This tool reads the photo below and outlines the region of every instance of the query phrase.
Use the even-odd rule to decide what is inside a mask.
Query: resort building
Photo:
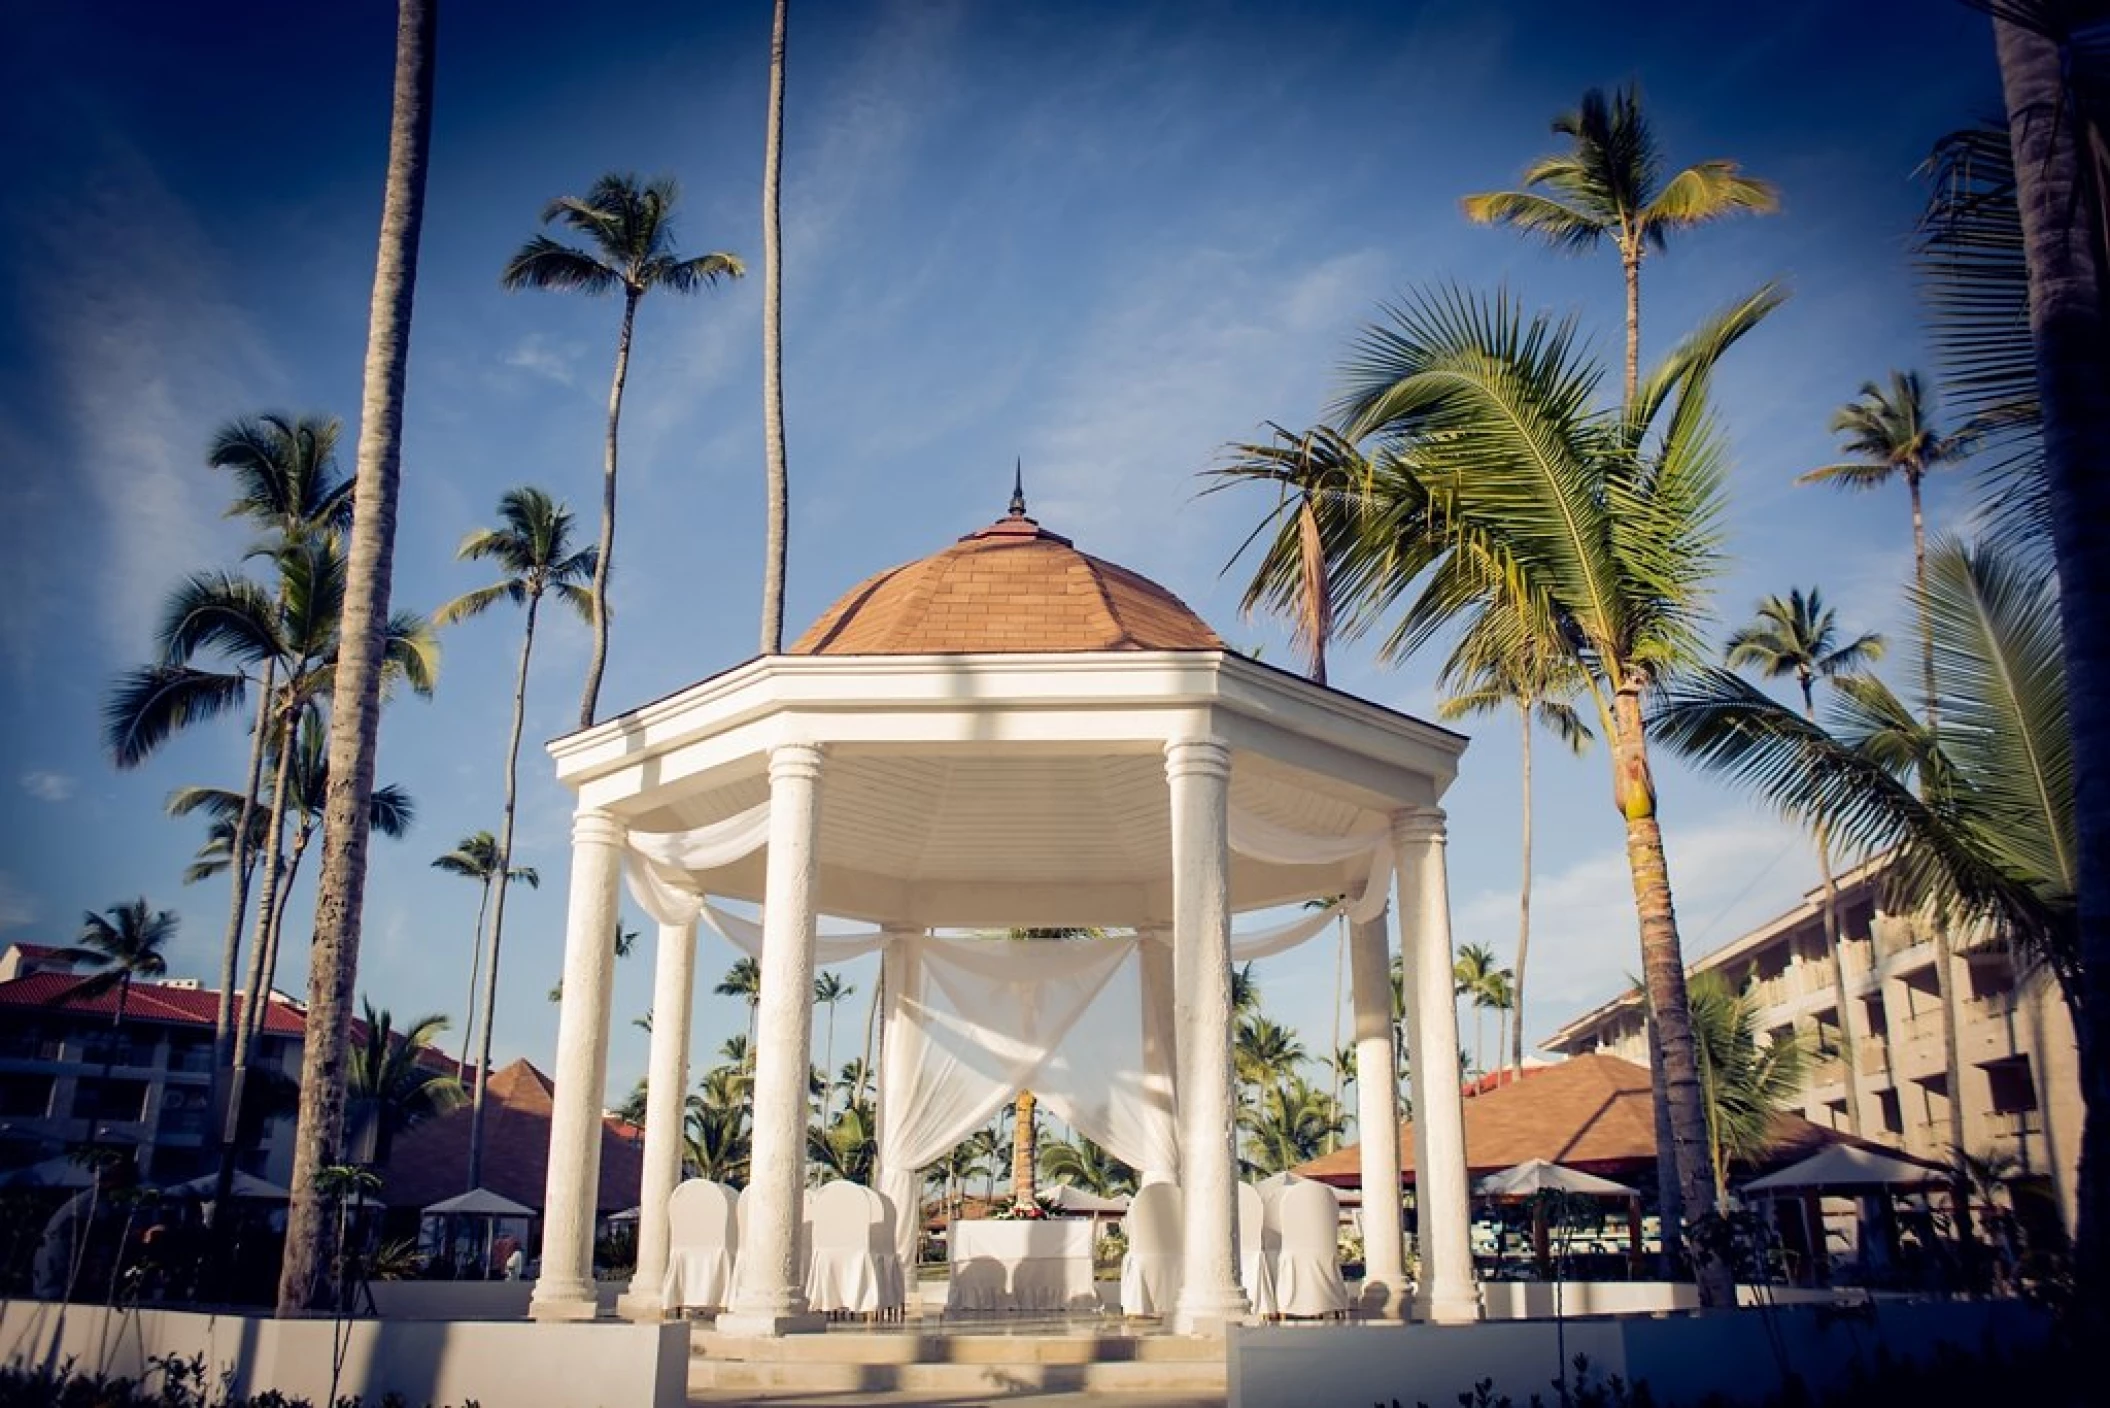
[[[188,978],[133,983],[126,998],[123,1022],[116,1024],[116,991],[86,997],[77,992],[83,976],[52,947],[16,943],[0,955],[0,1178],[52,1185],[86,1181],[85,1169],[73,1163],[69,1152],[90,1143],[131,1145],[142,1149],[141,1176],[163,1186],[211,1173],[218,1165],[211,1108],[217,993]],[[290,1090],[300,1073],[305,1014],[289,997],[273,992],[254,1057],[253,1068],[274,1072]],[[283,1186],[291,1175],[294,1111],[289,1100],[266,1119],[260,1140],[240,1160],[241,1171]]]
[[[1777,1039],[1802,1031],[1818,1051],[1800,1109],[1805,1118],[1832,1129],[1850,1130],[1847,1043],[1852,1042],[1863,1136],[1925,1158],[1947,1161],[1952,1098],[1961,1098],[1966,1153],[2008,1156],[2017,1190],[2052,1195],[2067,1229],[2072,1229],[2082,1113],[2072,1019],[2053,975],[1996,940],[1975,942],[1953,935],[1941,944],[1924,918],[1885,911],[1879,860],[1839,878],[1837,902],[1845,985],[1844,1003],[1825,939],[1821,890],[1813,890],[1793,909],[1690,964],[1689,972],[1720,971],[1759,1002],[1763,1028]],[[1640,995],[1631,991],[1569,1022],[1541,1045],[1561,1055],[1610,1054],[1646,1066],[1650,1052]],[[1960,1096],[1948,1089],[1945,1043],[1955,1030],[1962,1081]],[[1955,1018],[1944,1012],[1937,963],[1948,963]]]

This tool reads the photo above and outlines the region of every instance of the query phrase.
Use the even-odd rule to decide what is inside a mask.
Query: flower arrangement
[[[1000,1208],[991,1214],[991,1220],[1008,1221],[1037,1221],[1052,1220],[1069,1217],[1070,1213],[1058,1208],[1052,1208],[1040,1202],[1024,1204],[1016,1203]]]

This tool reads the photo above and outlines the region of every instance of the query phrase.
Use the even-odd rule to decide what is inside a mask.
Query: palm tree
[[[1624,825],[1652,1007],[1656,1013],[1679,1182],[1689,1211],[1704,1216],[1713,1206],[1679,939],[1642,714],[1642,696],[1701,653],[1696,628],[1719,564],[1722,446],[1707,410],[1707,388],[1720,357],[1781,301],[1769,286],[1712,319],[1666,360],[1616,413],[1600,412],[1591,404],[1601,373],[1574,345],[1574,324],[1524,318],[1506,295],[1486,300],[1458,290],[1424,295],[1398,308],[1363,337],[1341,408],[1350,437],[1381,444],[1355,554],[1377,564],[1400,564],[1357,606],[1368,615],[1388,611],[1418,580],[1425,583],[1386,642],[1389,653],[1405,654],[1456,617],[1501,601],[1516,641],[1573,658],[1610,746],[1615,803]],[[1700,1270],[1703,1304],[1728,1304],[1734,1293],[1728,1267],[1711,1258]]]
[[[1012,1107],[1013,1125],[1010,1161],[1013,1206],[1030,1207],[1036,1203],[1037,1146],[1038,1132],[1036,1114],[1037,1098],[1031,1090],[1020,1090],[1014,1099]],[[1104,930],[1087,927],[1015,927],[995,936],[1014,941],[1039,940],[1088,940],[1103,937]]]
[[[338,474],[334,452],[341,428],[335,418],[267,414],[228,422],[217,429],[207,449],[207,463],[234,476],[238,495],[229,514],[245,518],[288,542],[348,525],[352,484]],[[257,801],[270,729],[275,659],[264,660],[241,809],[229,832],[230,912],[222,948],[215,1026],[216,1073],[232,1061],[235,987],[257,842],[262,839],[257,822]]]
[[[1902,478],[1909,495],[1913,538],[1915,600],[1923,600],[1926,589],[1926,546],[1921,487],[1927,474],[1968,454],[1974,437],[1967,433],[1943,435],[1932,424],[1932,406],[1917,372],[1892,371],[1889,391],[1871,382],[1864,384],[1856,400],[1838,409],[1832,420],[1832,430],[1845,436],[1844,450],[1855,458],[1807,472],[1798,478],[1797,483],[1829,483],[1855,490],[1873,489]],[[1923,611],[1919,623],[1922,651],[1922,682],[1930,727],[1939,727],[1939,701],[1934,689],[1933,649]]]
[[[377,1166],[389,1163],[395,1136],[429,1119],[458,1109],[467,1098],[459,1079],[421,1064],[425,1051],[436,1048],[438,1035],[449,1025],[443,1014],[429,1014],[410,1021],[399,1031],[388,1008],[376,1012],[369,1000],[362,999],[363,1039],[352,1045],[348,1081],[348,1128],[370,1133],[370,1156],[363,1161]],[[354,1134],[348,1142],[357,1150],[365,1140]]]
[[[1326,653],[1334,635],[1334,596],[1327,542],[1343,530],[1344,509],[1351,505],[1354,487],[1364,478],[1368,468],[1355,446],[1324,425],[1297,434],[1270,422],[1275,439],[1268,444],[1241,444],[1230,447],[1230,459],[1206,473],[1217,481],[1202,492],[1218,492],[1237,483],[1257,481],[1276,489],[1276,504],[1233,555],[1233,562],[1272,528],[1273,532],[1240,605],[1246,616],[1260,608],[1288,617],[1292,624],[1292,641],[1306,654],[1308,678],[1326,684]]]
[[[1539,649],[1536,642],[1491,614],[1483,626],[1466,631],[1439,674],[1438,717],[1450,721],[1514,706],[1520,724],[1521,819],[1521,872],[1518,934],[1512,984],[1516,1016],[1509,1058],[1519,1079],[1523,1070],[1523,1017],[1533,869],[1533,724],[1544,727],[1578,756],[1595,736],[1570,701],[1581,686],[1578,674],[1562,653]]]
[[[760,994],[760,970],[758,961],[752,957],[744,957],[738,960],[714,988],[714,994],[739,998],[746,1003],[748,1010],[748,1028],[744,1048],[750,1062],[754,1051],[755,1025]]]
[[[765,439],[767,514],[760,653],[770,655],[781,653],[788,546],[788,474],[783,413],[782,378],[780,192],[788,11],[788,0],[775,0],[762,200],[762,216],[765,276],[763,295],[763,402]]]
[[[1701,162],[1664,181],[1662,152],[1640,103],[1638,87],[1631,84],[1609,97],[1599,88],[1586,91],[1577,110],[1554,119],[1552,131],[1571,140],[1571,149],[1541,158],[1524,171],[1524,189],[1466,196],[1461,204],[1468,219],[1482,224],[1506,224],[1542,237],[1557,249],[1582,252],[1610,238],[1621,259],[1626,293],[1626,351],[1623,403],[1633,403],[1639,380],[1639,278],[1645,253],[1664,249],[1669,233],[1739,213],[1770,213],[1778,209],[1778,193],[1770,183],[1742,175],[1736,162],[1718,159]]]
[[[472,940],[472,965],[465,1007],[466,1015],[459,1066],[468,1073],[471,1041],[477,1025],[478,1011],[477,999],[479,974],[483,952],[484,921],[494,880],[500,870],[498,841],[490,831],[477,831],[464,837],[453,850],[433,860],[431,865],[448,873],[477,881],[480,889],[478,916]],[[539,889],[539,872],[533,867],[505,867],[508,878]]]
[[[1242,1170],[1250,1176],[1266,1176],[1283,1171],[1321,1155],[1346,1123],[1338,1105],[1325,1093],[1298,1076],[1264,1090],[1259,1107],[1246,1127],[1248,1153],[1241,1155]]]
[[[2097,525],[2110,520],[2110,476],[2102,462],[2110,442],[2110,373],[2107,368],[2104,190],[2110,189],[2099,61],[2093,39],[2101,18],[2096,6],[2065,0],[2013,1],[1994,8],[1994,28],[2005,99],[2029,284],[2028,321],[2034,344],[2045,480],[2057,570],[2078,797],[2074,839],[2079,858],[2075,946],[2087,993],[2077,1014],[2085,1104],[2095,1115],[2083,1127],[2077,1266],[2081,1305],[2091,1327],[2110,1330],[2110,1117],[2110,1061],[2103,1060],[2102,1014],[2110,1008],[2110,778],[2110,630],[2102,616],[2110,590],[2110,552]]]
[[[179,924],[178,916],[167,910],[151,911],[144,897],[109,907],[103,914],[87,911],[75,945],[61,949],[56,956],[65,962],[99,970],[67,989],[68,998],[92,998],[114,990],[117,995],[112,1022],[113,1031],[123,1024],[130,989],[135,980],[160,978],[167,972],[165,948],[173,939]]]
[[[509,260],[500,278],[504,288],[568,291],[598,296],[621,291],[623,306],[607,418],[599,541],[593,552],[590,600],[594,630],[593,649],[580,710],[579,727],[592,725],[608,649],[608,581],[614,553],[619,424],[637,306],[646,293],[662,288],[676,294],[691,294],[744,271],[738,258],[718,252],[681,260],[674,255],[676,184],[664,176],[641,184],[636,175],[613,173],[600,177],[583,197],[560,196],[545,208],[541,223],[562,225],[585,240],[586,248],[569,246],[540,233],[530,238]]]
[[[342,634],[346,645],[332,711],[329,760],[334,783],[325,816],[326,851],[318,891],[289,1217],[279,1291],[279,1314],[294,1315],[312,1309],[327,1292],[329,1221],[317,1177],[341,1149],[351,1003],[356,975],[366,862],[366,817],[374,770],[389,602],[409,337],[429,152],[437,15],[437,0],[400,0],[389,152],[363,381],[355,496]]]
[[[502,600],[526,607],[523,642],[516,676],[504,774],[504,799],[496,862],[486,883],[491,897],[490,960],[486,971],[479,1069],[489,1067],[517,794],[517,764],[524,723],[526,690],[540,604],[547,593],[590,622],[595,618],[591,593],[578,583],[594,577],[595,551],[571,549],[572,515],[566,507],[538,488],[523,486],[507,491],[499,503],[500,526],[471,531],[456,551],[458,560],[495,562],[502,579],[449,601],[435,613],[435,623],[444,626],[475,617]],[[470,1188],[480,1186],[485,1082],[478,1080],[473,1095],[467,1169]]]
[[[834,970],[825,970],[814,979],[814,1002],[826,1006],[828,1014],[823,1068],[824,1072],[834,1072],[833,1051],[833,1035],[836,1006],[855,993],[855,986],[845,983]]]
[[[1759,1005],[1734,989],[1718,970],[1695,973],[1688,988],[1707,1119],[1709,1158],[1717,1200],[1726,1203],[1730,1165],[1756,1163],[1772,1145],[1775,1119],[1798,1104],[1810,1053],[1800,1035],[1761,1044]]]
[[[852,1101],[824,1127],[809,1126],[807,1133],[808,1159],[815,1173],[851,1182],[869,1183],[876,1154],[876,1126],[873,1110],[869,1105]]]
[[[1489,946],[1476,943],[1460,945],[1454,958],[1453,973],[1454,995],[1468,999],[1475,1011],[1475,1036],[1472,1054],[1481,1072],[1485,1073],[1484,1013],[1511,999],[1512,990],[1507,972],[1500,968],[1498,960]]]
[[[1854,673],[1881,658],[1886,644],[1880,635],[1869,633],[1841,643],[1833,610],[1823,604],[1820,592],[1813,587],[1807,595],[1794,588],[1786,599],[1771,595],[1760,603],[1754,620],[1734,633],[1726,646],[1726,663],[1730,669],[1752,669],[1765,678],[1794,677],[1801,694],[1804,717],[1815,723],[1814,683]],[[1822,920],[1839,1009],[1840,1045],[1846,1081],[1849,1131],[1858,1136],[1865,1126],[1858,1080],[1858,1041],[1846,979],[1838,920],[1836,888],[1825,827],[1820,822],[1815,829],[1823,895]]]
[[[1102,1198],[1113,1198],[1134,1192],[1138,1184],[1135,1171],[1092,1140],[1080,1133],[1072,1139],[1055,1139],[1043,1145],[1040,1151],[1039,1175],[1050,1183],[1067,1185]]]
[[[1307,1058],[1307,1051],[1294,1031],[1256,1012],[1239,1018],[1234,1034],[1232,1058],[1234,1072],[1240,1085],[1259,1091],[1278,1085],[1286,1078],[1294,1077],[1298,1066]]]

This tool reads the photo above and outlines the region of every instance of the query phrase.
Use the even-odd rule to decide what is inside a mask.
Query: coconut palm
[[[1038,1157],[1037,1097],[1031,1090],[1021,1090],[1014,1098],[1012,1108],[1013,1128],[1009,1164],[1012,1180],[1013,1206],[1027,1207],[1035,1204]],[[1015,941],[1034,940],[1088,940],[1103,937],[1103,930],[1087,927],[1016,927],[997,936]]]
[[[1908,492],[1912,525],[1916,600],[1924,600],[1926,589],[1926,544],[1921,485],[1928,474],[1969,454],[1972,436],[1965,433],[1942,435],[1932,423],[1933,405],[1917,372],[1892,371],[1888,391],[1872,382],[1864,383],[1856,400],[1838,409],[1832,420],[1832,429],[1845,437],[1843,449],[1854,458],[1806,472],[1797,483],[1828,483],[1855,490],[1873,489],[1901,478]],[[1922,683],[1929,726],[1939,727],[1939,697],[1934,688],[1933,648],[1923,613],[1919,622],[1922,652]]]
[[[1240,482],[1257,481],[1276,490],[1276,503],[1233,556],[1233,562],[1273,529],[1240,605],[1245,614],[1264,609],[1290,619],[1293,642],[1306,656],[1308,678],[1326,684],[1326,653],[1334,635],[1334,594],[1326,541],[1343,531],[1343,519],[1368,468],[1354,445],[1327,426],[1314,427],[1299,434],[1270,422],[1275,439],[1267,443],[1230,446],[1229,459],[1206,473],[1216,481],[1203,492],[1218,492]]]
[[[759,962],[754,957],[744,957],[736,961],[714,988],[716,995],[739,998],[746,1003],[748,1010],[748,1028],[743,1049],[751,1062],[754,1048],[755,1029],[761,986]]]
[[[465,1073],[469,1071],[470,1044],[477,1025],[478,1008],[477,1001],[479,971],[483,953],[484,922],[494,881],[500,869],[498,840],[491,832],[479,830],[464,837],[454,849],[434,859],[431,866],[451,874],[473,880],[479,884],[480,896],[476,926],[472,938],[472,965],[465,1005],[466,1016],[461,1055],[458,1064]],[[520,881],[532,888],[539,888],[539,872],[534,866],[506,867],[507,879]]]
[[[1810,1051],[1800,1036],[1761,1042],[1759,1004],[1733,989],[1719,971],[1710,970],[1694,974],[1688,990],[1707,1121],[1709,1158],[1717,1200],[1726,1203],[1731,1164],[1753,1165],[1772,1147],[1774,1121],[1799,1103]]]
[[[348,1083],[348,1129],[371,1133],[371,1156],[364,1161],[378,1166],[389,1163],[395,1136],[421,1123],[459,1108],[467,1098],[459,1079],[422,1063],[449,1023],[442,1014],[427,1014],[397,1027],[389,1009],[375,1010],[370,1001],[362,998],[363,1028],[351,1049]],[[367,1141],[354,1135],[350,1147],[358,1148]]]
[[[246,519],[283,541],[299,540],[315,533],[340,530],[348,524],[352,484],[339,474],[334,453],[341,429],[335,418],[265,414],[227,422],[215,431],[207,450],[207,464],[232,475],[238,493],[228,515]],[[228,833],[232,895],[222,948],[215,1025],[216,1070],[232,1061],[234,1000],[240,950],[258,842],[264,840],[258,820],[258,795],[269,738],[275,660],[266,658],[262,666],[242,806]]]
[[[1814,586],[1807,595],[1793,588],[1786,599],[1771,595],[1759,604],[1754,620],[1732,634],[1726,646],[1726,663],[1730,669],[1751,669],[1764,678],[1793,677],[1801,694],[1805,719],[1815,722],[1815,682],[1855,673],[1883,657],[1885,643],[1879,634],[1865,633],[1849,641],[1841,641],[1834,614]],[[1858,1036],[1848,995],[1838,919],[1836,887],[1825,829],[1821,823],[1815,829],[1822,893],[1822,920],[1839,1008],[1840,1048],[1846,1078],[1849,1131],[1859,1136],[1865,1125],[1858,1082]]]
[[[113,1029],[122,1026],[130,990],[135,980],[160,978],[167,972],[165,949],[175,936],[180,920],[171,910],[151,911],[144,897],[112,906],[102,913],[86,912],[75,945],[60,949],[56,956],[63,962],[96,970],[92,975],[68,987],[68,998],[93,998],[114,990]]]
[[[1509,973],[1501,968],[1493,950],[1485,944],[1471,943],[1459,946],[1454,959],[1453,972],[1454,995],[1468,1000],[1475,1010],[1475,1034],[1472,1054],[1480,1071],[1485,1073],[1484,1014],[1489,1010],[1500,1010],[1504,1004],[1513,1002],[1513,989]]]
[[[566,245],[541,233],[532,237],[513,254],[502,273],[501,284],[509,290],[534,289],[579,292],[594,296],[621,292],[623,305],[607,418],[599,541],[593,552],[590,596],[594,644],[578,718],[581,728],[592,725],[608,649],[608,582],[614,554],[619,424],[637,307],[645,295],[659,288],[678,294],[691,294],[744,271],[739,260],[730,254],[714,253],[683,259],[675,256],[674,208],[679,197],[675,182],[662,176],[642,183],[636,175],[613,172],[598,179],[584,197],[560,196],[545,207],[541,223],[564,227],[584,240],[585,248]]]
[[[2110,752],[2110,626],[2102,617],[2110,591],[2110,549],[2098,525],[2110,520],[2110,391],[2110,329],[2106,329],[2105,190],[2109,190],[2100,7],[2080,0],[2006,0],[1992,9],[2029,285],[2028,312],[2040,412],[2043,475],[2057,572],[2078,806],[2074,824],[2078,882],[2075,947],[2087,994],[2077,1015],[2084,1099],[2093,1116],[2083,1124],[2076,1259],[2079,1300],[2088,1327],[2110,1331],[2110,1116],[2110,1062],[2103,1059],[2102,1014],[2110,1008]]]
[[[870,1105],[852,1101],[824,1126],[809,1126],[807,1132],[809,1170],[818,1181],[831,1178],[860,1183],[869,1183],[876,1154],[876,1122]]]
[[[292,1316],[314,1308],[327,1291],[329,1221],[317,1178],[342,1145],[348,1039],[364,892],[368,802],[372,790],[385,652],[411,315],[429,155],[437,12],[434,0],[400,0],[389,149],[363,381],[355,494],[342,632],[346,645],[332,711],[328,762],[335,781],[324,820],[326,842],[316,911],[289,1216],[279,1290],[278,1313]]]
[[[1522,1018],[1529,942],[1533,863],[1533,726],[1543,727],[1578,756],[1595,736],[1570,702],[1581,685],[1579,676],[1563,652],[1539,649],[1530,638],[1499,619],[1492,607],[1485,623],[1464,633],[1439,675],[1438,717],[1449,721],[1512,707],[1517,711],[1520,731],[1521,810],[1521,869],[1518,936],[1511,983],[1516,1014],[1510,1051],[1512,1065],[1520,1078],[1523,1062]]]
[[[1553,120],[1553,133],[1571,139],[1571,148],[1539,159],[1523,173],[1524,189],[1466,196],[1461,204],[1468,219],[1482,224],[1505,224],[1539,236],[1558,249],[1583,252],[1609,239],[1621,259],[1626,294],[1626,348],[1624,402],[1633,403],[1639,384],[1639,290],[1641,265],[1649,250],[1662,251],[1670,233],[1739,213],[1769,213],[1778,209],[1778,193],[1770,183],[1743,175],[1736,162],[1719,159],[1699,162],[1664,181],[1662,152],[1641,105],[1637,86],[1631,84],[1610,96],[1595,88],[1586,91],[1578,108]]]
[[[826,1006],[828,1015],[823,1067],[824,1072],[834,1072],[833,1037],[836,1007],[840,1002],[855,994],[855,987],[844,982],[834,970],[824,970],[814,980],[814,1000],[816,1004]]]
[[[1085,1135],[1078,1133],[1072,1138],[1051,1140],[1040,1148],[1040,1177],[1049,1183],[1066,1185],[1102,1198],[1113,1198],[1135,1192],[1138,1181],[1135,1171]]]
[[[1361,340],[1340,408],[1350,437],[1379,444],[1355,555],[1393,569],[1356,606],[1368,618],[1388,613],[1420,583],[1385,645],[1390,655],[1408,653],[1453,620],[1501,600],[1514,644],[1568,654],[1583,675],[1584,691],[1610,744],[1615,800],[1625,830],[1648,983],[1657,1019],[1679,1183],[1694,1216],[1712,1211],[1704,1126],[1684,995],[1684,968],[1642,716],[1642,697],[1667,675],[1700,657],[1698,627],[1720,559],[1722,448],[1706,406],[1709,382],[1720,357],[1780,302],[1768,286],[1706,322],[1614,413],[1592,404],[1602,373],[1574,344],[1574,324],[1524,317],[1511,300],[1452,291],[1423,294],[1396,308]],[[1727,1304],[1734,1291],[1727,1266],[1709,1261],[1700,1275],[1703,1304]]]
[[[743,1103],[719,1104],[692,1095],[687,1103],[684,1125],[683,1159],[694,1176],[743,1187],[747,1180],[751,1148],[748,1107]]]
[[[594,621],[592,594],[579,583],[593,579],[596,559],[594,549],[572,550],[573,516],[567,508],[538,487],[524,486],[506,491],[499,504],[499,526],[473,530],[456,549],[458,560],[494,562],[501,580],[450,600],[435,613],[435,622],[443,626],[473,618],[503,600],[526,608],[523,640],[515,682],[505,764],[503,809],[495,862],[486,881],[491,917],[478,1070],[489,1067],[517,796],[518,755],[524,726],[526,692],[539,609],[546,594],[575,611],[583,620]],[[467,1167],[470,1189],[480,1186],[485,1083],[477,1081],[473,1095]]]
[[[1246,1144],[1240,1159],[1242,1171],[1249,1176],[1269,1176],[1320,1156],[1346,1124],[1340,1107],[1323,1091],[1297,1076],[1263,1090],[1259,1106],[1245,1126]]]
[[[762,201],[762,228],[765,274],[762,317],[763,379],[767,512],[760,652],[768,656],[782,652],[784,587],[788,550],[788,474],[783,415],[782,376],[780,195],[788,14],[788,0],[776,0],[774,7]]]
[[[1271,1087],[1294,1075],[1298,1066],[1308,1056],[1296,1032],[1255,1011],[1240,1018],[1235,1029],[1232,1053],[1233,1070],[1240,1085],[1253,1087],[1257,1091]]]

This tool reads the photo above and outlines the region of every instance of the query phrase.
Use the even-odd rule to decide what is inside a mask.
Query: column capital
[[[788,742],[778,744],[770,749],[768,767],[769,776],[772,782],[785,779],[817,779],[820,773],[824,751],[823,745],[809,742]]]
[[[628,844],[628,828],[615,814],[600,808],[582,807],[574,813],[573,836],[574,844],[622,848]]]
[[[1391,814],[1391,827],[1395,842],[1419,841],[1442,845],[1446,840],[1446,814],[1439,806],[1403,808]]]
[[[1171,739],[1164,746],[1168,779],[1188,775],[1201,775],[1228,778],[1230,771],[1230,747],[1222,741],[1214,738]]]

